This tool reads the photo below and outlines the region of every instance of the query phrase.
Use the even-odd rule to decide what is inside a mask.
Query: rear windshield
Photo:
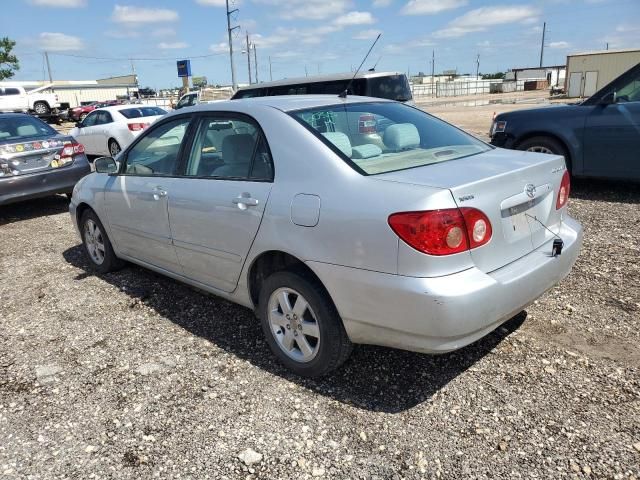
[[[367,96],[382,98],[399,101],[406,101],[412,99],[412,95],[406,75],[392,75],[394,76],[374,77],[367,78]]]
[[[0,114],[0,143],[37,137],[57,135],[57,132],[46,124],[38,119],[30,116],[16,116],[4,117]]]
[[[122,115],[128,119],[139,118],[143,117],[163,115],[167,113],[166,111],[158,107],[138,107],[125,109],[119,111]]]
[[[292,112],[291,115],[307,127],[359,172],[366,175],[379,174],[448,161],[481,153],[493,148],[468,134],[422,111],[399,103],[359,103],[329,106]]]

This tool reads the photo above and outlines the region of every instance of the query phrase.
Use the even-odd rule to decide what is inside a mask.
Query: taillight
[[[569,196],[570,190],[570,175],[568,170],[565,170],[563,175],[558,193],[556,204],[556,208],[557,210],[563,207],[567,204]]]
[[[360,115],[358,124],[359,126],[359,134],[365,134],[376,133],[376,129],[377,123],[374,115],[370,114],[366,114],[364,115]]]
[[[492,236],[492,229],[488,217],[482,212],[473,208],[465,207],[459,208],[414,212],[405,212],[393,214],[389,217],[388,222],[390,226],[397,235],[410,246],[421,252],[433,255],[448,255],[462,252],[486,244]]]
[[[130,123],[129,122],[128,127],[130,131],[141,131],[147,128],[150,124],[148,123]]]
[[[57,162],[57,166],[63,166],[67,164],[72,163],[75,156],[82,154],[86,151],[82,144],[75,142],[64,145],[62,149],[53,159]]]

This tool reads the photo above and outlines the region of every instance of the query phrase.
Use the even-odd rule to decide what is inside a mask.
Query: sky
[[[234,57],[237,83],[248,83],[247,55],[243,51],[247,32],[257,49],[259,81],[350,71],[358,66],[378,33],[383,34],[363,68],[369,68],[377,63],[377,71],[430,72],[432,54],[435,58],[435,71],[452,70],[475,74],[478,57],[480,73],[486,73],[539,65],[543,21],[547,23],[544,59],[545,66],[564,64],[568,53],[603,49],[640,48],[640,0],[253,0],[229,0],[232,9],[239,9],[232,16],[233,35]],[[54,80],[87,80],[130,74],[134,68],[141,86],[164,88],[180,85],[175,60],[191,58],[193,76],[204,75],[211,84],[231,84],[225,0],[1,0],[0,35],[14,39],[21,67],[14,80],[42,80],[47,76],[42,52],[48,51]]]

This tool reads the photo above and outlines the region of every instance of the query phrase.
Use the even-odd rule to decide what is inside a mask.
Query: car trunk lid
[[[492,239],[486,244],[470,251],[474,264],[484,272],[491,272],[525,255],[550,240],[559,229],[562,210],[555,209],[557,194],[565,168],[564,159],[559,156],[498,149],[459,159],[375,176],[380,179],[449,189],[458,207],[472,207],[480,210],[489,218],[493,231]]]
[[[0,161],[2,168],[7,168],[11,171],[13,175],[22,175],[42,172],[59,168],[71,163],[65,160],[61,160],[61,154],[65,146],[72,145],[72,139],[69,137],[60,137],[58,138],[52,138],[8,143],[6,144],[0,144]]]

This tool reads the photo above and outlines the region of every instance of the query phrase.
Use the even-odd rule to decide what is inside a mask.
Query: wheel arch
[[[575,153],[570,142],[563,137],[545,130],[533,130],[519,136],[514,143],[514,149],[518,149],[521,144],[530,139],[536,137],[547,137],[557,141],[561,144],[567,153],[568,158],[566,158],[567,168],[571,171],[574,166]]]
[[[281,271],[291,271],[301,274],[317,283],[322,289],[333,304],[333,301],[328,291],[319,277],[306,263],[289,253],[278,250],[268,250],[257,256],[252,262],[247,271],[247,287],[250,299],[255,309],[258,309],[260,290],[265,279],[272,274]]]

